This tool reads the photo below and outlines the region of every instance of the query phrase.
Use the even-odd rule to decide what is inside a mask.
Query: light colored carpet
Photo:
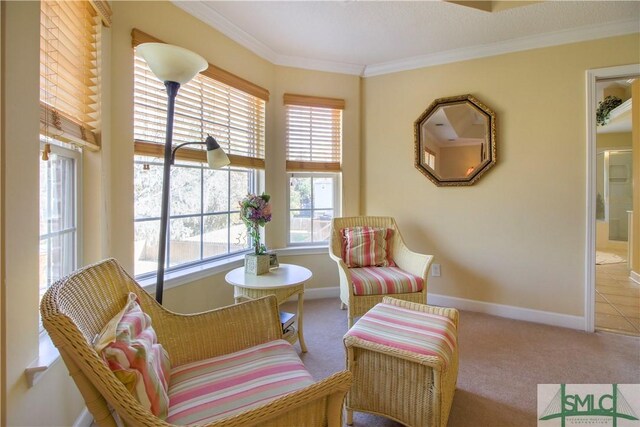
[[[640,338],[599,332],[591,334],[574,330],[512,320],[471,312],[461,312],[459,336],[460,365],[457,388],[449,421],[449,427],[479,427],[536,426],[537,384],[556,383],[640,383]],[[320,379],[345,368],[345,356],[342,337],[347,330],[346,311],[340,311],[338,299],[305,300],[304,335],[309,352],[300,356],[315,379]],[[354,413],[354,425],[360,427],[394,427],[400,425],[385,418],[362,413]],[[284,307],[290,311],[295,310],[295,305],[289,301]]]
[[[596,265],[610,264],[623,263],[627,260],[615,254],[601,251],[596,251]]]

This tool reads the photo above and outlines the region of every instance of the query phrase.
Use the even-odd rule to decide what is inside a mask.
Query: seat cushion
[[[456,327],[452,320],[445,316],[417,311],[406,308],[384,303],[379,303],[359,319],[356,323],[347,333],[345,337],[352,336],[363,340],[422,355],[440,357],[445,367],[450,364],[457,344],[457,332]]]
[[[168,417],[166,421],[172,424],[182,425],[205,423],[221,418],[234,415],[259,406],[290,392],[306,387],[314,383],[313,379],[302,363],[292,345],[283,340],[277,340],[237,352],[177,367],[172,370],[169,391],[170,404]]]
[[[380,295],[418,292],[422,290],[424,285],[424,279],[404,271],[397,267],[365,267],[361,268],[353,268],[349,269],[354,287],[354,295]]]

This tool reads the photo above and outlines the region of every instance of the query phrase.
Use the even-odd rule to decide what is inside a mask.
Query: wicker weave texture
[[[355,295],[352,278],[349,269],[342,259],[342,240],[341,229],[349,227],[366,226],[394,229],[393,235],[389,242],[390,246],[388,249],[394,262],[403,270],[422,278],[424,282],[422,291],[414,293],[393,294],[394,298],[412,302],[426,304],[427,300],[427,281],[429,269],[434,256],[417,253],[409,250],[404,241],[394,217],[364,216],[357,217],[337,217],[332,220],[329,247],[330,257],[337,263],[340,281],[340,299],[347,306],[349,327],[353,326],[353,321],[355,317],[361,316],[374,306],[382,301],[384,295]]]
[[[275,297],[271,296],[203,313],[188,315],[173,313],[163,308],[126,273],[115,260],[110,259],[84,268],[57,282],[45,293],[41,305],[43,324],[60,353],[98,426],[115,426],[116,422],[110,412],[112,407],[126,426],[170,426],[145,409],[113,374],[90,344],[102,328],[124,305],[129,292],[136,292],[144,311],[150,315],[159,340],[167,351],[174,366],[233,352],[282,337]],[[351,373],[345,371],[335,374],[304,389],[288,394],[255,409],[208,424],[208,426],[296,425],[303,426],[339,426],[341,422],[341,409],[344,396],[351,384]]]
[[[408,426],[417,427],[446,427],[455,391],[458,368],[458,351],[456,346],[450,365],[445,367],[438,356],[425,356],[366,341],[349,336],[344,339],[347,352],[347,367],[354,375],[354,383],[347,396],[346,405],[350,419],[350,411],[363,411],[385,416]],[[458,310],[412,303],[386,297],[385,302],[420,311],[443,315],[453,319],[457,328]]]

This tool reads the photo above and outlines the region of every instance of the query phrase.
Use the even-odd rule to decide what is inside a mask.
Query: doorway
[[[640,78],[640,65],[603,69],[587,71],[588,95],[588,163],[587,256],[587,290],[585,307],[586,331],[598,330],[640,336],[640,284],[632,279],[633,260],[631,256],[634,248],[633,238],[637,233],[633,227],[634,193],[634,175],[640,172],[634,169],[634,150],[638,151],[637,142],[634,141],[632,118],[632,103],[640,101],[632,96],[632,84]],[[615,108],[611,110],[603,121],[602,108],[596,118],[596,112],[603,101],[608,104],[615,100]]]

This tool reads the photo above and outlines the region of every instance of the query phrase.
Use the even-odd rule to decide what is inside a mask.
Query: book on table
[[[295,315],[296,314],[282,311],[279,313],[280,319],[280,323],[282,324],[282,328],[283,332],[287,330],[293,323],[295,319]]]

